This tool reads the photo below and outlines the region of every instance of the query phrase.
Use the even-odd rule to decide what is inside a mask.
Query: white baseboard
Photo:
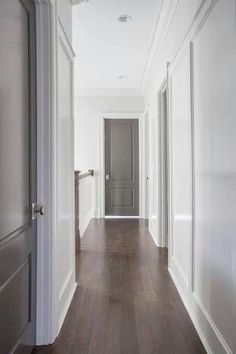
[[[90,209],[87,213],[83,221],[81,217],[80,219],[80,237],[82,238],[91,220],[95,217],[95,213],[94,209]]]
[[[94,210],[94,218],[98,218],[98,219],[102,218],[101,213],[99,208],[95,209]]]
[[[233,352],[228,345],[214,322],[210,315],[201,303],[196,294],[191,291],[188,287],[183,285],[183,279],[179,279],[179,275],[178,274],[173,267],[168,270],[173,280],[181,298],[188,312],[198,334],[208,354],[233,354]]]
[[[63,324],[68,311],[70,305],[76,289],[77,285],[77,283],[73,281],[69,284],[67,284],[67,285],[69,289],[68,290],[67,289],[68,295],[65,301],[64,300],[64,305],[60,312],[59,317],[59,322],[58,335],[60,331]]]
[[[158,247],[159,247],[157,234],[156,233],[156,227],[155,229],[153,220],[149,219],[149,232],[157,248]]]

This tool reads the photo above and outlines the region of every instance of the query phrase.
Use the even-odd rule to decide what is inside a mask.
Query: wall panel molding
[[[229,347],[222,336],[212,320],[208,315],[204,308],[200,303],[193,293],[188,291],[187,287],[182,286],[182,281],[177,274],[172,266],[169,270],[171,276],[174,282],[184,304],[197,331],[202,342],[208,354],[233,354],[232,350]]]
[[[196,82],[195,64],[196,46],[196,42],[210,19],[213,11],[220,3],[221,11],[218,8],[217,16],[211,22],[211,26],[216,26],[216,19],[220,20],[221,13],[224,14],[222,21],[226,21],[227,13],[222,11],[224,3],[217,0],[204,2],[187,37],[185,42],[176,55],[174,60],[171,65],[169,71],[170,78],[169,79],[170,84],[169,88],[170,104],[171,106],[172,84],[172,77],[178,65],[181,61],[187,49],[190,53],[189,59],[190,75],[190,90],[191,112],[191,146],[192,150],[191,154],[192,166],[192,230],[190,242],[190,284],[184,283],[183,278],[184,278],[178,263],[174,256],[172,247],[170,253],[169,271],[194,324],[208,353],[221,354],[223,353],[232,354],[235,342],[232,338],[232,333],[225,328],[226,319],[233,318],[234,315],[228,314],[225,319],[220,320],[219,313],[216,317],[216,303],[214,313],[214,297],[219,294],[211,294],[213,303],[207,304],[207,300],[205,305],[200,297],[202,288],[205,284],[200,284],[196,290],[196,271],[203,271],[196,268],[196,237],[195,233],[196,225],[195,207],[196,199],[195,191],[196,173],[196,167],[195,156],[196,152],[195,123],[195,106],[197,103],[195,99],[195,94],[194,90]],[[229,1],[225,6],[225,10],[228,11],[233,1]],[[200,70],[202,61],[200,56],[198,69]],[[224,297],[225,301],[228,296],[232,295],[232,288],[230,293]],[[226,39],[227,31],[221,36]],[[214,245],[211,253],[214,253]],[[206,46],[205,41],[202,47]],[[207,295],[201,297],[205,299]],[[212,33],[210,30],[208,36]],[[173,214],[171,217],[173,223]],[[213,285],[211,291],[215,288]],[[210,308],[208,311],[206,306]],[[207,63],[210,65],[208,59]]]

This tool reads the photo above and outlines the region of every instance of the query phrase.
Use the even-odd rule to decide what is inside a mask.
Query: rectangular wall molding
[[[167,76],[169,128],[170,187],[169,220],[169,271],[208,354],[233,354],[236,349],[236,343],[232,328],[235,327],[235,308],[233,303],[235,268],[230,261],[233,252],[223,239],[227,236],[221,230],[222,225],[209,224],[214,216],[211,212],[208,219],[201,214],[202,200],[206,199],[209,203],[218,196],[217,203],[224,202],[220,186],[213,196],[203,197],[206,187],[209,194],[217,183],[228,191],[226,184],[230,185],[235,169],[235,162],[227,157],[227,162],[223,163],[223,151],[228,148],[227,156],[231,156],[230,145],[227,136],[233,139],[233,114],[235,117],[235,106],[231,97],[230,85],[235,90],[235,80],[233,59],[235,55],[235,11],[236,5],[234,0],[206,0],[195,4],[183,1],[177,3],[162,49],[162,56],[158,57],[155,63],[154,77],[150,82],[149,89],[145,92],[150,125],[157,119],[160,109],[157,102],[157,95],[164,80]],[[155,208],[152,197],[160,192],[155,190],[156,172],[154,167],[151,173],[150,191],[151,207],[149,221],[149,229],[155,244],[159,246],[157,226],[160,211]],[[180,20],[186,31],[179,36],[177,24]],[[232,243],[233,227],[230,231],[225,232]],[[227,225],[229,214],[225,218],[221,215],[223,225]],[[203,187],[197,185],[199,177],[202,179]],[[208,252],[204,249],[203,241],[208,243]],[[170,63],[167,73],[165,69],[167,61]],[[199,120],[203,113],[207,121]],[[151,152],[149,161],[153,161],[153,152]],[[217,120],[210,118],[212,111]],[[212,141],[212,145],[206,143],[208,138]],[[173,50],[173,43],[178,43],[177,47]],[[207,147],[204,151],[200,150],[203,145]],[[208,180],[210,176],[213,180],[211,185]],[[218,244],[214,244],[213,237],[214,235]],[[220,211],[213,205],[215,213]],[[208,106],[203,108],[202,100]],[[217,165],[222,173],[218,175]],[[224,69],[228,79],[224,79]],[[152,140],[150,146],[156,146]],[[189,179],[184,184],[187,174]],[[216,110],[218,105],[222,112]],[[208,230],[204,223],[208,222]],[[158,137],[158,130],[154,131]],[[233,76],[230,80],[230,71]],[[209,170],[206,168],[210,162]],[[214,101],[215,96],[219,99]]]

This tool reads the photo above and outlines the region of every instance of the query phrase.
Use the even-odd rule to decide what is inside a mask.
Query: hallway
[[[77,255],[77,278],[78,286],[60,335],[53,346],[43,349],[37,349],[34,353],[41,354],[86,354],[149,354],[153,353],[158,354],[195,354],[206,353],[173,283],[167,269],[167,253],[165,249],[157,249],[148,231],[147,223],[142,220],[107,220],[92,220],[82,240],[82,253]]]

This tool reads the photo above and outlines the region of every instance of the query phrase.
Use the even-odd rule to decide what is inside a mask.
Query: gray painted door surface
[[[36,223],[31,221],[31,203],[36,200],[36,142],[35,87],[36,83],[35,66],[35,26],[33,1],[27,0],[23,1],[15,0],[0,0],[0,7],[0,353],[5,354],[14,352],[26,354],[35,341],[35,280],[36,264],[35,259],[36,251]]]
[[[105,122],[105,199],[105,215],[122,216],[139,216],[139,147],[138,124],[138,120],[134,119],[106,119]]]

